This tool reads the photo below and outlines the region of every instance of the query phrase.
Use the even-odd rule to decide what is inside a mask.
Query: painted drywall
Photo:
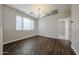
[[[3,54],[1,53],[2,51],[2,31],[3,33],[2,29],[3,31],[2,26],[2,5],[0,3],[0,54]]]
[[[50,16],[40,19],[39,18],[38,25],[38,33],[39,35],[48,37],[57,38],[57,19],[55,19],[56,15],[52,16]],[[54,20],[53,21],[53,19],[54,19]]]
[[[57,14],[45,17],[39,19],[38,24],[38,33],[39,35],[53,38],[59,38],[60,34],[61,35],[61,39],[64,39],[65,38],[65,34],[64,25],[63,27],[64,23],[63,23],[62,27],[62,32],[58,33],[59,29],[61,29],[61,27],[58,27],[59,23],[59,20],[62,19],[68,20],[66,19],[69,18],[71,14],[71,11],[70,10],[66,12],[62,12],[60,8],[59,11],[59,13]]]
[[[4,34],[3,38],[4,38],[3,40],[3,44],[11,42],[25,38],[26,38],[37,35],[37,27],[36,23],[37,25],[37,20],[29,16],[28,16],[25,14],[12,8],[8,7],[5,5],[4,6],[4,29],[3,27],[4,31],[3,35]],[[20,31],[16,30],[16,15],[19,15],[27,17],[33,20],[34,20],[34,30],[25,31],[21,30],[23,31],[19,30]]]
[[[72,47],[73,47],[75,52],[78,54],[79,54],[79,5],[72,5],[72,13],[71,14],[73,23],[72,24]]]

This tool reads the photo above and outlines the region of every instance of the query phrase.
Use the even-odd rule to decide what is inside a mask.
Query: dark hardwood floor
[[[3,47],[3,51],[4,53],[2,54],[7,55],[75,55],[75,53],[71,47],[70,46],[70,42],[65,40],[61,40],[57,39],[49,38],[41,36],[35,36],[30,38],[29,38],[18,41],[4,45]]]

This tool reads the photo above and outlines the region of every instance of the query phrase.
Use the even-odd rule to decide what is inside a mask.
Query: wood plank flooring
[[[69,43],[71,43],[69,41],[56,39],[52,38],[49,38],[41,36],[36,36],[29,38],[18,41],[4,45],[3,47],[3,51],[4,53],[2,54],[7,55],[75,55],[75,53],[72,48],[71,48]]]

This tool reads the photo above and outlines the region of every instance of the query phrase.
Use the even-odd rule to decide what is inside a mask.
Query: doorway
[[[71,34],[70,35],[71,27],[70,22],[70,18],[65,18],[58,20],[58,37],[59,39],[70,40],[71,42],[70,38]]]

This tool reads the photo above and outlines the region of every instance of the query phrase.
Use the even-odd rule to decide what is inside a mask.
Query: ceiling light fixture
[[[40,10],[42,9],[38,8],[38,11],[35,13],[36,17],[40,18],[44,16],[45,14]]]

